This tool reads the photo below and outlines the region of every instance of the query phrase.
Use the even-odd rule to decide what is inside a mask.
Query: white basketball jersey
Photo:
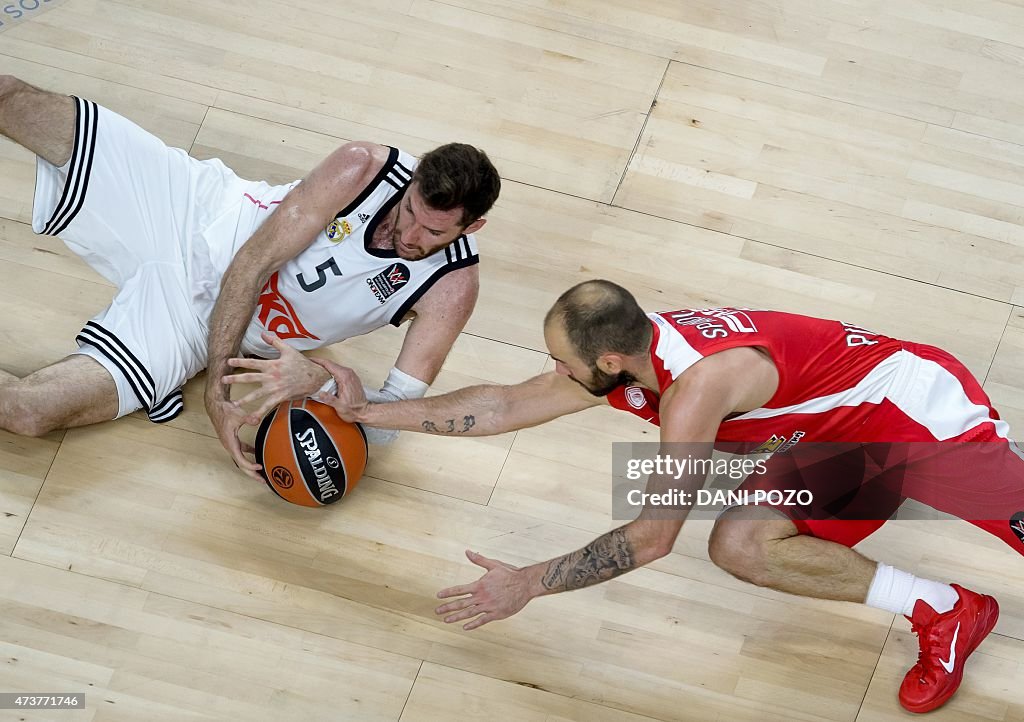
[[[451,271],[478,263],[477,245],[472,235],[463,235],[438,252],[415,262],[400,258],[395,251],[369,248],[375,229],[403,197],[418,159],[393,147],[386,162],[369,186],[316,237],[312,244],[274,273],[259,295],[257,307],[242,344],[242,353],[276,357],[276,351],[261,340],[262,330],[272,331],[298,350],[308,350],[366,333],[387,324],[399,325],[415,303],[440,278]],[[262,222],[296,183],[260,190],[261,197],[248,196],[252,206],[253,231]]]

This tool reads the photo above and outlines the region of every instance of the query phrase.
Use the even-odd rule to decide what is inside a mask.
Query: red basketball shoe
[[[940,614],[922,600],[917,600],[911,620],[913,632],[919,636],[920,651],[917,664],[909,670],[900,687],[899,700],[905,709],[917,713],[928,712],[944,704],[956,691],[960,685],[966,660],[995,626],[999,613],[998,604],[993,597],[976,593],[953,584],[959,599],[951,611]]]

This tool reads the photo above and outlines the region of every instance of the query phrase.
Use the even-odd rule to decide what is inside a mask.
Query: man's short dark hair
[[[413,182],[418,184],[418,190],[429,207],[436,210],[445,211],[463,207],[461,226],[466,227],[486,214],[498,198],[501,182],[499,174],[485,153],[469,144],[449,143],[430,151],[421,158],[414,173]]]
[[[576,285],[561,295],[546,315],[545,325],[555,320],[560,321],[571,343],[581,360],[593,367],[600,356],[605,353],[616,353],[632,356],[647,352],[651,343],[652,333],[650,321],[631,293],[623,287],[606,280],[591,280]]]

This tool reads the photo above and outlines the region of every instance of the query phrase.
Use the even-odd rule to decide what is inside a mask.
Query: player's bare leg
[[[713,562],[736,577],[755,584],[798,595],[853,602],[865,602],[876,568],[876,563],[846,546],[799,533],[793,523],[767,507],[736,507],[725,512],[716,523],[709,542],[709,552]]]
[[[0,428],[24,436],[41,436],[56,429],[76,427],[113,419],[117,415],[119,407],[117,389],[114,381],[106,369],[89,356],[74,355],[20,379],[7,374],[0,378]]]
[[[71,97],[38,89],[12,76],[0,74],[0,133],[56,166],[61,166],[69,160],[73,149],[76,111],[75,102]]]

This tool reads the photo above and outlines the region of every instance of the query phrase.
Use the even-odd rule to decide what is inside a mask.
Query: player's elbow
[[[636,537],[640,546],[636,554],[638,563],[646,564],[669,555],[672,551],[681,526],[681,521],[652,519],[646,520],[639,519],[633,524],[637,524]]]
[[[660,538],[652,546],[650,551],[651,555],[650,562],[667,556],[671,553],[674,547],[674,538],[670,539],[666,538]]]

